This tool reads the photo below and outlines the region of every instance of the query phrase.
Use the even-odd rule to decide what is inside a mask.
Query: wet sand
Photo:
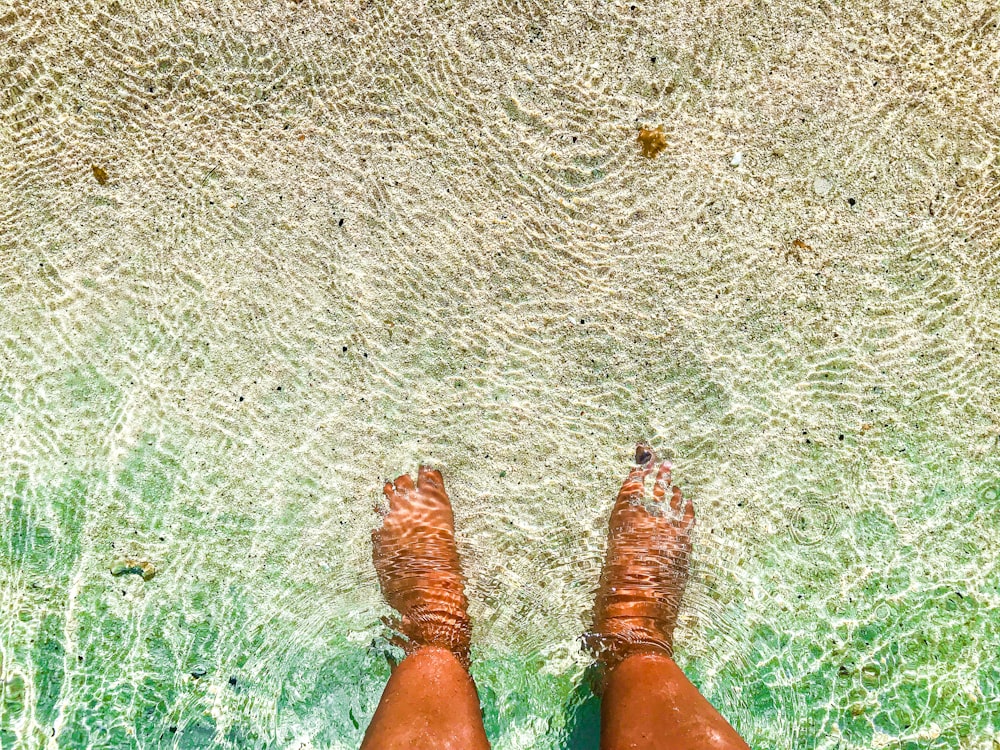
[[[369,536],[382,483],[425,462],[443,469],[454,505],[474,627],[473,657],[495,749],[557,747],[580,716],[581,643],[604,551],[607,516],[639,438],[674,458],[675,477],[699,510],[692,569],[676,641],[679,662],[754,748],[990,748],[998,736],[998,448],[1000,115],[998,10],[984,3],[634,3],[583,5],[465,3],[66,4],[17,2],[0,20],[0,443],[5,447],[0,489],[0,745],[356,748],[388,671]],[[667,146],[649,159],[636,136],[661,126]],[[110,574],[118,560],[148,561],[156,577]]]

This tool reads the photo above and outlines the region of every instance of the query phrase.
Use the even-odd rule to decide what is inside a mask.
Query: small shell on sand
[[[644,443],[641,443],[636,446],[635,463],[641,466],[646,464],[655,459],[655,455],[650,446]]]

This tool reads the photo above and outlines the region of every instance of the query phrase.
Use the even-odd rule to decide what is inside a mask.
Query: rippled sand
[[[369,536],[381,482],[427,461],[443,469],[454,504],[474,617],[474,667],[495,749],[579,747],[593,717],[579,644],[602,560],[607,514],[638,438],[675,456],[675,475],[699,509],[694,571],[677,640],[682,665],[755,748],[995,750],[1000,739],[1000,415],[1000,126],[1000,10],[991,2],[728,3],[267,2],[17,2],[0,6],[0,600],[0,747],[356,748],[388,674]],[[667,148],[644,158],[636,134],[662,125]],[[150,563],[156,575],[109,572],[129,560]]]

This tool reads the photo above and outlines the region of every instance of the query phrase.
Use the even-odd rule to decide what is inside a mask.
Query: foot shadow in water
[[[591,689],[591,671],[589,670],[570,696],[565,708],[567,716],[567,725],[566,734],[560,746],[560,750],[598,750],[600,734],[600,700]]]

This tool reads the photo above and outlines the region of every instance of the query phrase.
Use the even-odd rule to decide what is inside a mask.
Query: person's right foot
[[[657,458],[649,445],[639,444],[636,450],[636,464],[623,484],[610,518],[608,550],[595,602],[593,625],[585,637],[585,644],[608,671],[629,656],[637,653],[656,652],[672,655],[674,630],[687,578],[691,545],[690,532],[695,522],[692,502],[682,496],[680,488],[671,486],[671,466],[667,460],[657,465]],[[645,479],[656,471],[652,502],[645,497]]]
[[[388,511],[379,510],[383,524],[372,533],[374,563],[384,598],[400,615],[393,628],[403,637],[394,640],[409,654],[424,646],[440,646],[452,652],[464,666],[468,667],[471,630],[462,574],[455,541],[452,509],[440,471],[421,466],[416,484],[407,474],[385,484],[384,493],[388,501]]]

